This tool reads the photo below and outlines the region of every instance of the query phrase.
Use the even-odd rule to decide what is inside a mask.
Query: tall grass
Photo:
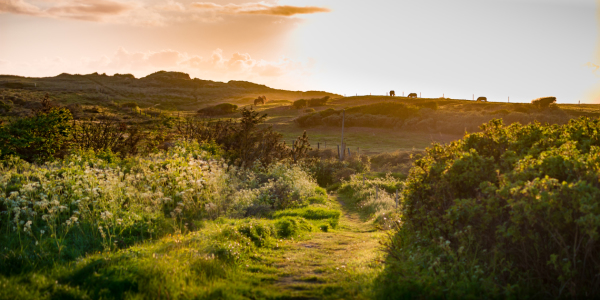
[[[213,219],[223,216],[243,216],[251,205],[265,205],[272,209],[301,207],[308,204],[308,198],[317,195],[315,182],[299,167],[278,163],[266,168],[242,169],[227,165],[220,157],[216,157],[203,149],[203,145],[182,142],[168,151],[122,159],[110,152],[81,151],[64,159],[40,165],[31,164],[14,157],[4,161],[0,167],[0,241],[0,269],[2,273],[19,272],[42,265],[69,261],[95,251],[114,251],[142,241],[149,240],[171,233],[195,231],[203,219]]]

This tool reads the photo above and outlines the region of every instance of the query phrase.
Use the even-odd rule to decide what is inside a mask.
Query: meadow
[[[341,97],[329,94],[278,91],[266,104],[255,106],[247,89],[269,89],[242,82],[218,83],[189,81],[183,74],[158,74],[160,79],[137,79],[85,74],[106,88],[73,93],[83,76],[62,75],[46,82],[50,88],[26,87],[1,88],[0,156],[0,299],[332,299],[593,298],[600,294],[599,233],[600,223],[599,107],[592,105],[553,104],[543,108],[531,104],[373,96]],[[197,84],[228,90],[223,97],[193,104],[186,94]],[[344,114],[344,141],[351,152],[340,161],[341,119]],[[169,102],[172,95],[172,110],[157,108],[156,103]],[[139,93],[124,93],[127,80]],[[102,98],[113,92],[115,98]]]

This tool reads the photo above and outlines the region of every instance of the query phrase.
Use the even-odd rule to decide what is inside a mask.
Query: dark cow
[[[254,101],[254,105],[262,104],[264,105],[269,100],[265,97],[267,96],[261,95],[263,96],[260,96],[256,99]]]
[[[395,95],[395,91],[393,90],[390,91],[390,96],[394,97]]]
[[[487,98],[482,96],[483,97],[478,97],[476,101],[479,102],[487,102]]]
[[[411,93],[406,97],[411,98],[418,98],[417,94],[415,93]]]

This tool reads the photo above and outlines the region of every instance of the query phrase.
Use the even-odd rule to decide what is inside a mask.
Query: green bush
[[[292,106],[297,109],[299,109],[307,107],[311,107],[322,106],[326,105],[326,104],[330,98],[329,96],[326,96],[322,98],[315,98],[306,100],[304,99],[297,100],[293,102]]]
[[[68,109],[63,108],[59,109],[53,107],[49,112],[45,113],[40,112],[31,117],[21,118],[4,126],[0,127],[0,156],[5,157],[10,155],[14,155],[29,162],[38,161],[45,161],[63,153],[60,152],[66,149],[70,133],[72,116]]]
[[[552,104],[556,103],[556,97],[543,97],[532,100],[531,99],[531,104],[536,107],[539,108],[546,108],[550,106]]]
[[[600,293],[600,261],[594,258],[600,247],[599,231],[600,226],[600,121],[581,117],[565,125],[517,124],[504,127],[501,120],[493,120],[481,127],[483,132],[465,135],[463,139],[445,146],[435,145],[427,151],[426,156],[416,161],[407,180],[403,195],[403,228],[390,242],[388,249],[391,270],[402,264],[398,259],[406,257],[420,245],[421,258],[430,254],[418,272],[436,282],[443,280],[441,270],[465,267],[482,279],[483,292],[496,297],[507,297],[516,291],[524,294],[537,293],[538,297],[584,297]],[[387,273],[395,283],[409,284],[399,278],[406,269],[399,268]],[[469,282],[458,278],[439,287],[455,289]],[[463,258],[456,262],[451,256]]]
[[[282,217],[276,221],[275,226],[277,228],[277,232],[278,236],[282,238],[286,238],[298,236],[305,232],[311,232],[313,229],[312,225],[303,218],[299,217]]]

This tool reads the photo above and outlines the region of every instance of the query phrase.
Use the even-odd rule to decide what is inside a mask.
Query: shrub
[[[72,134],[72,141],[75,146],[84,149],[91,149],[97,151],[111,151],[120,154],[122,157],[127,156],[135,155],[139,153],[143,142],[148,142],[148,135],[135,126],[129,126],[124,123],[108,120],[102,120],[98,121],[92,120],[91,121],[74,123]]]
[[[48,113],[39,112],[35,115],[31,117],[21,118],[7,125],[0,127],[0,154],[3,158],[9,155],[15,155],[29,162],[38,161],[45,161],[57,156],[62,155],[68,144],[68,140],[71,130],[71,123],[72,117],[70,113],[67,109],[52,108]]]
[[[600,227],[600,167],[600,121],[581,118],[564,125],[514,124],[505,128],[500,120],[494,120],[482,126],[482,132],[465,135],[463,139],[445,146],[435,145],[427,151],[426,156],[416,161],[407,180],[403,195],[403,227],[388,245],[389,258],[401,259],[417,248],[406,244],[407,239],[418,241],[424,256],[431,255],[420,274],[429,274],[427,268],[436,272],[461,267],[452,257],[464,257],[471,273],[476,271],[487,294],[508,296],[516,289],[525,294],[542,292],[547,297],[583,297],[600,293],[600,278],[594,275],[600,273],[600,263],[589,255],[600,250],[598,231]],[[443,260],[436,260],[443,247]],[[463,281],[454,281],[454,289]],[[472,269],[476,263],[479,269]],[[436,281],[443,278],[436,275]]]
[[[556,103],[556,97],[542,97],[532,100],[531,99],[531,104],[538,108],[546,108],[550,106],[552,104]]]
[[[227,114],[233,113],[237,111],[238,107],[237,105],[228,103],[222,103],[217,105],[204,108],[198,110],[198,113],[203,115],[210,116],[218,115]]]
[[[178,133],[185,139],[193,139],[201,142],[214,141],[221,146],[230,160],[239,166],[252,167],[257,161],[265,167],[279,160],[289,159],[295,162],[306,156],[306,153],[310,146],[306,132],[295,140],[291,148],[282,141],[282,134],[273,131],[271,127],[257,127],[266,120],[267,114],[261,115],[252,109],[243,108],[240,112],[242,118],[238,121],[231,120],[212,122],[190,118],[179,121],[176,125]]]
[[[308,100],[303,99],[299,99],[299,100],[294,101],[292,105],[294,108],[299,109],[304,108],[308,106]]]
[[[308,107],[322,106],[326,105],[326,104],[330,98],[329,96],[326,96],[322,98],[315,98],[306,100],[304,99],[297,100],[293,102],[292,106],[297,109]]]
[[[370,171],[370,162],[368,156],[357,156],[355,155],[343,161],[339,161],[337,158],[319,159],[312,160],[308,162],[308,168],[312,176],[321,187],[326,187],[339,182],[343,179],[348,177],[352,173],[362,173]],[[346,171],[339,171],[344,170]]]
[[[312,225],[303,218],[297,217],[284,217],[276,220],[275,226],[277,229],[277,233],[279,237],[284,238],[293,237],[298,236],[304,232],[309,232],[313,229]]]

